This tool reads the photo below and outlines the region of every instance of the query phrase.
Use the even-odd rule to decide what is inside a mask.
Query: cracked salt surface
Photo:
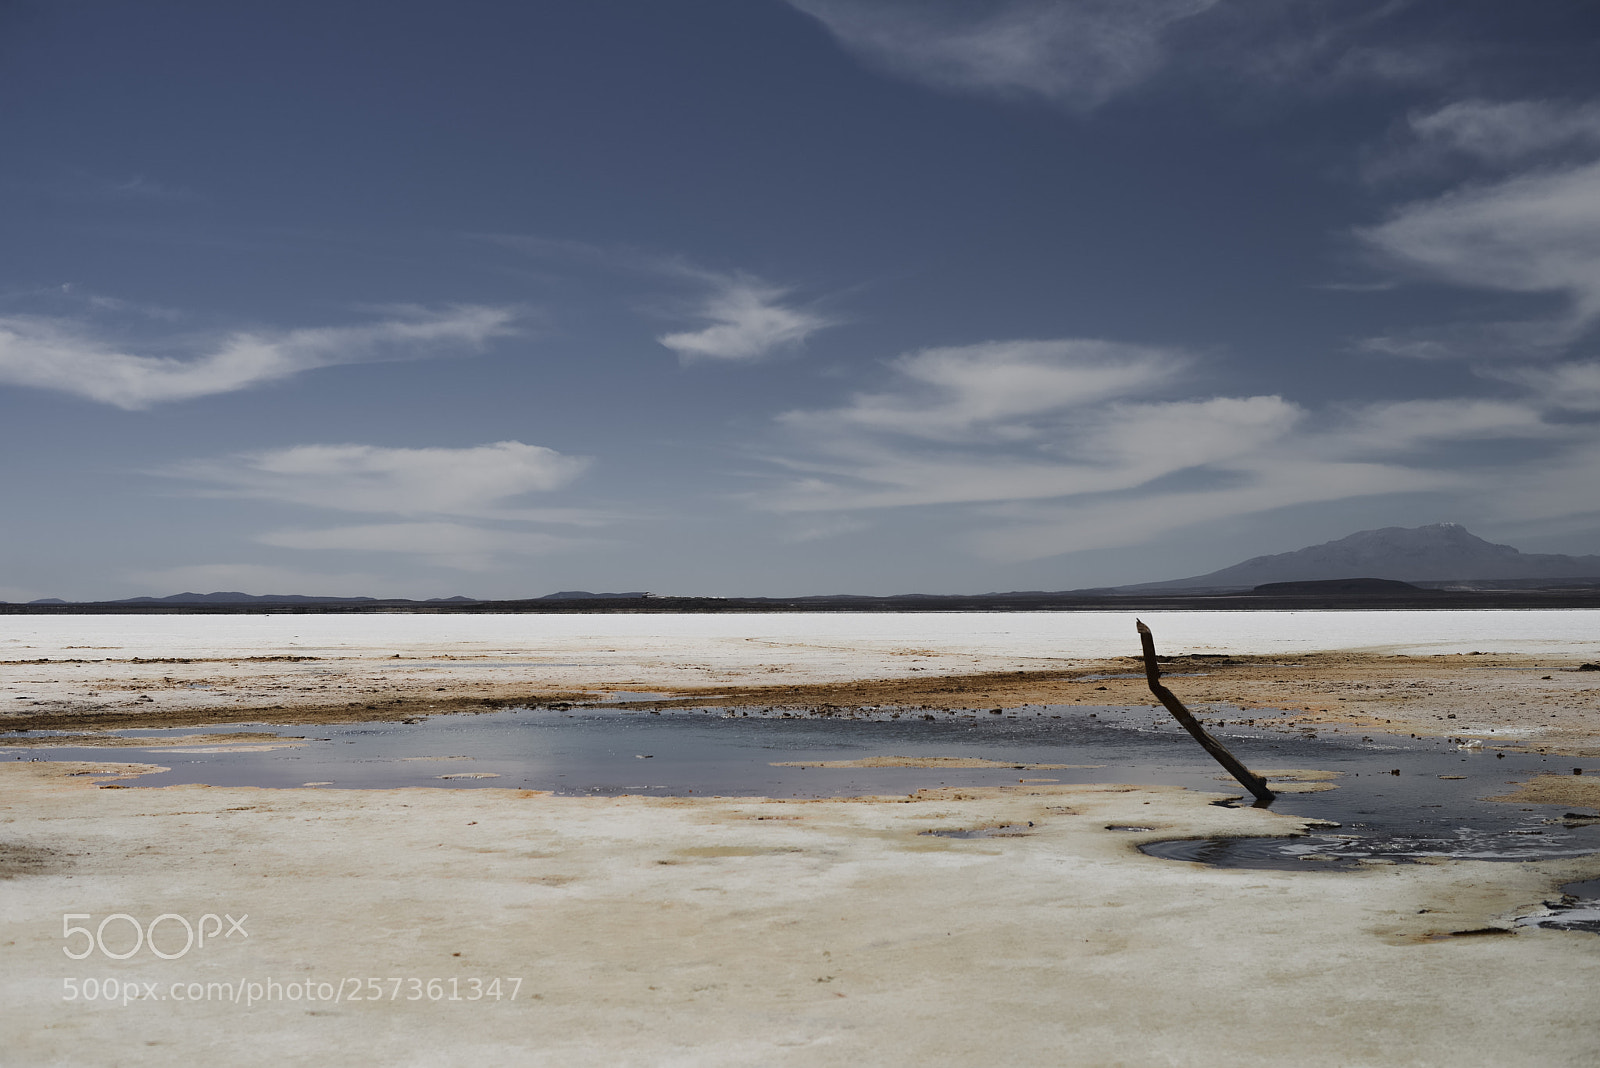
[[[389,722],[318,726],[319,735],[294,748],[266,751],[246,746],[207,746],[207,752],[185,752],[169,742],[194,729],[124,731],[123,737],[151,737],[151,760],[166,769],[129,780],[128,785],[158,786],[182,783],[274,787],[335,782],[341,789],[428,786],[439,788],[510,787],[576,795],[636,794],[810,797],[908,794],[923,788],[1019,785],[1017,767],[1044,763],[1079,765],[1056,773],[1062,783],[1172,784],[1212,792],[1237,788],[1177,725],[1145,708],[1029,705],[996,717],[983,710],[933,714],[919,709],[832,710],[825,716],[758,708],[645,710],[581,707],[442,715],[407,724]],[[1325,822],[1304,837],[1140,842],[1149,855],[1221,866],[1303,870],[1450,858],[1521,860],[1600,852],[1600,827],[1558,807],[1481,801],[1536,773],[1567,769],[1571,759],[1458,748],[1462,740],[1324,731],[1316,738],[1271,727],[1272,717],[1256,710],[1254,727],[1210,725],[1246,763],[1258,769],[1297,768],[1316,773],[1280,776],[1275,811]],[[861,757],[978,757],[998,766],[865,767]],[[14,747],[15,759],[104,760],[108,752],[91,746]],[[472,759],[472,777],[443,779],[418,758]],[[264,729],[246,724],[204,728],[210,734]],[[851,767],[804,767],[822,761],[854,763]],[[39,733],[32,736],[60,743],[61,732]]]

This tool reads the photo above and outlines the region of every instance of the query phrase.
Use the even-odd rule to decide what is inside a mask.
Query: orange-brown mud
[[[637,674],[588,678],[583,685],[541,685],[524,671],[461,659],[429,660],[346,658],[300,663],[307,658],[262,657],[244,660],[41,661],[0,665],[20,693],[0,708],[0,728],[11,730],[105,730],[247,722],[298,724],[410,719],[436,714],[607,700],[620,691],[647,691],[658,699],[630,702],[629,707],[748,706],[824,715],[861,707],[925,710],[1012,708],[1028,704],[1150,706],[1153,702],[1135,657],[1070,661],[1060,668],[768,685],[754,672],[728,672],[713,685],[688,685]],[[1163,661],[1167,684],[1209,722],[1266,719],[1299,729],[1349,728],[1477,739],[1490,746],[1523,746],[1541,752],[1587,756],[1600,752],[1600,672],[1579,670],[1583,661],[1519,654],[1405,656],[1331,652],[1272,656],[1176,656]]]

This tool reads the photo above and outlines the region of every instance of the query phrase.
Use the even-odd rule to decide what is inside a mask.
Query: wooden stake
[[[1219,741],[1209,734],[1177,697],[1159,681],[1160,675],[1151,629],[1142,622],[1136,619],[1136,627],[1141,639],[1144,664],[1149,688],[1156,697],[1199,744],[1263,804],[1270,804],[1276,796],[1261,778],[1253,773]]]

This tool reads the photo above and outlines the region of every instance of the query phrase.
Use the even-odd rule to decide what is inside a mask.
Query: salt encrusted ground
[[[1567,879],[1600,875],[1600,861],[1376,866],[1352,874],[1211,870],[1142,856],[1134,843],[1156,836],[1291,831],[1298,821],[1264,812],[1214,808],[1205,796],[1163,788],[1041,786],[843,802],[552,797],[504,791],[267,791],[195,787],[97,790],[79,765],[0,764],[3,922],[0,1046],[13,1064],[822,1065],[1592,1065],[1600,1055],[1595,997],[1600,971],[1595,935],[1524,928],[1497,934]],[[66,959],[62,915],[92,928],[109,914],[243,917],[247,938],[218,939],[179,958]],[[127,1005],[63,1000],[67,979],[130,983],[142,998]],[[243,982],[284,993],[253,1005],[172,998],[201,996],[198,984]],[[1024,828],[1023,837],[952,839],[919,832],[999,824]],[[356,981],[376,1001],[307,1001],[304,983],[330,998]],[[466,1000],[495,976],[517,1000]],[[164,953],[182,949],[182,930],[170,919],[160,933]],[[104,932],[115,953],[133,942],[121,919]]]
[[[272,791],[227,788],[99,789],[96,766],[0,761],[0,1061],[23,1064],[584,1064],[1587,1065],[1600,1061],[1600,942],[1591,934],[1512,926],[1566,881],[1600,876],[1600,860],[1371,866],[1353,873],[1224,871],[1144,857],[1134,847],[1148,838],[1295,832],[1301,821],[1263,811],[1223,809],[1180,789],[1042,785],[849,801],[559,798],[506,790]],[[536,651],[501,649],[214,649],[35,649],[3,667],[10,725],[113,725],[368,718],[625,689],[676,693],[685,700],[794,706],[882,704],[982,707],[1029,702],[1148,703],[1142,684],[1131,661],[1088,657],[1050,661],[959,645],[820,648],[814,640],[671,647],[610,641]],[[1397,655],[1403,650],[1281,651],[1169,662],[1170,684],[1197,708],[1288,707],[1306,717],[1592,754],[1600,675],[1574,670],[1594,655],[1578,645],[1508,652],[1486,641],[1486,654]],[[94,926],[117,912],[138,919],[240,915],[248,932],[165,961],[143,948],[126,960],[67,958],[62,924]],[[1597,805],[1589,776],[1544,776],[1508,802]],[[285,992],[258,1004],[174,1000],[174,990],[243,982]],[[142,994],[128,1005],[81,999],[89,978]],[[1021,836],[953,840],[919,832],[1002,825]],[[378,1000],[306,1001],[306,991],[347,993],[377,978]],[[499,977],[502,999],[470,1001],[472,981]],[[113,953],[132,941],[126,919],[105,929]],[[175,953],[183,932],[167,918],[159,945]]]

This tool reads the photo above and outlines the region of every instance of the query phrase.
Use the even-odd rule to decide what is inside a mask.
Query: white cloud
[[[1434,398],[1336,406],[1313,412],[1278,396],[1159,398],[1193,382],[1181,352],[1070,339],[1055,341],[1006,342],[914,353],[889,364],[896,376],[883,392],[857,396],[833,410],[787,414],[780,424],[795,444],[777,462],[789,473],[751,503],[786,516],[855,516],[871,510],[921,508],[941,527],[962,535],[980,554],[1008,562],[1146,541],[1198,523],[1302,505],[1389,494],[1437,493],[1493,511],[1486,501],[1527,480],[1531,468],[1563,471],[1576,486],[1593,480],[1571,474],[1600,442],[1600,426],[1548,420],[1556,392],[1592,397],[1600,386],[1600,370],[1582,364],[1522,382],[1533,394],[1493,398]],[[1558,515],[1593,510],[1595,497],[1563,498],[1556,483],[1541,475],[1532,494]],[[1491,442],[1506,447],[1465,453],[1461,445]]]
[[[1412,116],[1408,125],[1424,150],[1459,153],[1491,164],[1505,164],[1553,151],[1567,149],[1600,150],[1600,104],[1542,100],[1505,101],[1464,100],[1451,103],[1431,112]]]
[[[894,380],[889,391],[858,395],[840,409],[786,413],[780,423],[801,445],[803,458],[786,461],[800,476],[761,501],[768,508],[789,512],[1028,500],[1125,490],[1183,469],[1222,462],[1286,434],[1301,418],[1300,409],[1276,396],[1169,401],[1138,399],[1171,390],[1189,361],[1177,350],[1088,339],[1000,341],[925,350],[892,361]]]
[[[424,557],[433,565],[473,571],[490,570],[498,555],[538,555],[589,543],[539,532],[490,529],[454,522],[375,523],[326,529],[294,529],[274,531],[260,535],[256,540],[271,546],[304,550],[333,550],[406,553]]]
[[[69,319],[28,316],[0,316],[0,383],[58,391],[129,410],[250,388],[317,368],[346,363],[415,358],[444,351],[470,350],[507,331],[518,313],[513,309],[462,305],[438,312],[417,308],[400,309],[389,319],[355,326],[308,328],[279,332],[236,332],[209,346],[209,350],[188,358],[136,354]]]
[[[1402,206],[1387,222],[1357,232],[1360,237],[1391,261],[1426,277],[1463,286],[1517,293],[1561,295],[1568,303],[1564,313],[1554,318],[1486,327],[1486,336],[1455,345],[1427,339],[1375,339],[1368,347],[1403,352],[1410,345],[1420,354],[1439,352],[1484,355],[1497,349],[1526,352],[1563,346],[1584,335],[1600,317],[1600,162],[1583,165],[1521,175],[1497,183],[1460,189],[1443,196]]]
[[[892,432],[930,438],[957,438],[981,435],[1015,438],[1035,436],[1040,430],[1031,421],[1166,382],[1188,359],[1175,350],[1086,339],[997,341],[967,346],[934,348],[899,357],[891,365],[902,381],[895,392],[857,395],[847,407],[821,412],[790,412],[780,418],[792,428],[825,436],[845,429]]]
[[[786,300],[793,291],[743,271],[726,272],[701,267],[682,256],[664,255],[629,246],[612,246],[518,234],[486,234],[477,238],[534,257],[555,259],[587,267],[649,276],[696,288],[699,296],[665,312],[672,317],[700,319],[708,324],[698,329],[670,332],[657,337],[658,343],[675,352],[683,363],[710,360],[752,363],[783,349],[800,346],[813,332],[839,324],[839,319]],[[665,310],[656,304],[646,304],[646,314],[659,315]]]
[[[918,449],[915,444],[854,440],[833,441],[823,447],[829,459],[806,466],[810,473],[764,500],[767,506],[779,511],[841,510],[1044,499],[1129,490],[1174,473],[1228,462],[1281,438],[1301,417],[1300,409],[1280,398],[1270,397],[1224,398],[1157,404],[1118,404],[1082,413],[1047,438],[1024,449],[964,451]]]
[[[1379,402],[1353,408],[1331,433],[1342,442],[1343,455],[1393,454],[1438,443],[1514,439],[1532,440],[1557,438],[1569,435],[1569,429],[1547,422],[1538,406],[1523,400],[1448,398],[1392,402]]]
[[[796,346],[817,330],[833,325],[834,321],[813,311],[787,306],[781,302],[789,291],[744,275],[726,276],[695,271],[690,273],[711,283],[712,291],[698,310],[698,315],[712,324],[696,331],[671,333],[658,337],[659,343],[677,353],[684,362],[706,359],[733,361],[755,361],[785,347]]]
[[[795,7],[820,21],[845,47],[904,76],[940,88],[1042,98],[1074,108],[1089,109],[1147,79],[1162,67],[1167,55],[1161,36],[1170,26],[1214,7],[1218,0],[1004,0],[988,3],[942,3],[929,0],[788,0]]]
[[[1404,17],[1412,0],[1340,0],[1336,3],[1307,3],[1302,0],[822,0],[786,0],[792,6],[816,19],[848,50],[882,69],[934,88],[1003,97],[1041,99],[1085,113],[1162,76],[1209,88],[1221,84],[1245,87],[1259,109],[1263,94],[1340,92],[1375,84],[1409,86],[1447,82],[1484,51],[1482,43]]]
[[[509,441],[466,448],[393,448],[356,444],[299,446],[179,464],[158,473],[215,484],[219,495],[262,499],[342,511],[416,516],[439,515],[560,520],[562,514],[519,511],[505,503],[519,496],[562,488],[582,473],[590,461],[539,446]],[[582,521],[585,516],[574,512],[564,518]]]
[[[1600,361],[1575,361],[1546,367],[1503,367],[1489,369],[1485,372],[1494,377],[1521,385],[1533,391],[1543,404],[1551,408],[1588,412],[1600,412]]]
[[[603,525],[616,517],[578,508],[525,507],[518,499],[564,488],[586,469],[590,461],[514,440],[466,448],[394,448],[355,444],[299,446],[182,463],[154,473],[206,484],[204,495],[256,499],[322,510],[395,517],[400,520],[321,528],[276,529],[257,535],[256,541],[276,547],[307,551],[348,551],[409,554],[426,565],[473,571],[490,570],[502,557],[532,555],[594,545],[594,539],[554,535],[519,524]]]

